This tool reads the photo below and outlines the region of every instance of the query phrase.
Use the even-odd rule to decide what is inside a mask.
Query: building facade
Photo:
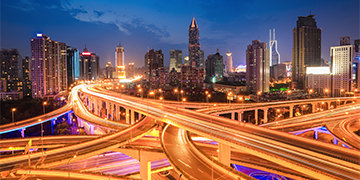
[[[317,27],[315,19],[315,15],[309,15],[305,17],[302,16],[298,17],[297,24],[293,31],[293,48],[292,77],[293,87],[300,89],[304,89],[304,84],[306,73],[306,67],[317,67],[321,66],[321,29]]]
[[[232,73],[233,71],[233,67],[232,54],[229,50],[226,54],[225,67],[225,72],[228,73]]]
[[[67,49],[67,77],[68,85],[70,85],[74,83],[75,81],[79,80],[80,74],[80,55],[79,51],[75,48],[68,46]]]
[[[182,51],[180,50],[170,50],[170,63],[169,68],[171,71],[174,67],[175,70],[179,72],[181,71],[182,59],[183,58]]]
[[[1,67],[1,79],[5,84],[4,89],[1,91],[5,92],[20,91],[22,90],[22,83],[21,85],[22,77],[22,58],[19,51],[15,49],[10,50],[4,49],[2,49],[0,53]]]
[[[280,55],[277,49],[277,40],[275,40],[275,29],[273,29],[273,38],[270,37],[272,37],[271,34],[271,28],[269,34],[270,39],[269,44],[270,62],[270,66],[271,66],[275,65],[280,64]]]
[[[162,50],[155,51],[154,49],[150,49],[145,55],[145,64],[146,80],[149,82],[152,75],[152,71],[157,69],[157,68],[165,66],[164,65],[164,56],[162,52]]]
[[[276,64],[278,65],[274,65],[270,67],[270,77],[276,80],[278,80],[280,76],[281,77],[287,77],[287,75],[286,64]]]
[[[100,57],[98,56],[94,53],[88,51],[86,47],[85,47],[83,51],[80,55],[79,63],[80,65],[80,74],[79,79],[82,80],[94,80],[99,79],[100,73],[100,67],[99,65]]]
[[[307,67],[306,70],[306,88],[308,89],[312,89],[314,93],[317,93],[329,96],[331,95],[331,82],[330,67]]]
[[[188,48],[189,64],[190,65],[197,67],[200,67],[200,43],[199,30],[198,26],[194,17],[193,18],[189,27],[189,44]]]
[[[260,40],[253,40],[251,44],[247,46],[246,55],[246,72],[247,90],[251,93],[257,93],[258,91],[263,92],[269,92],[270,68],[269,55],[269,51],[267,48],[267,43],[265,42],[260,43]]]
[[[203,81],[204,69],[200,67],[199,68],[189,65],[185,65],[181,66],[181,81],[180,79],[181,85],[181,89],[186,90],[202,89],[203,85]]]
[[[136,77],[135,76],[135,74],[134,63],[132,62],[131,64],[130,62],[126,68],[126,77],[131,79],[132,78]]]
[[[211,82],[214,83],[219,81],[222,80],[223,76],[223,56],[220,55],[219,50],[218,48],[215,54],[208,55],[205,65],[206,76],[205,78],[207,82]]]

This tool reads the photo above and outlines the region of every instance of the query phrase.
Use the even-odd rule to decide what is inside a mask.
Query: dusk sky
[[[232,1],[216,1],[212,0],[196,1],[186,0],[180,1],[154,0],[140,1],[134,0],[120,1],[101,0],[103,1],[85,0],[74,1],[68,0],[1,0],[1,48],[10,49],[15,48],[19,50],[22,56],[30,56],[30,39],[36,37],[36,33],[43,33],[52,39],[65,43],[82,51],[86,43],[88,50],[93,52],[100,56],[100,64],[103,68],[108,61],[114,63],[116,46],[121,42],[125,49],[125,63],[134,62],[136,67],[144,66],[144,56],[148,48],[163,49],[165,66],[169,66],[169,50],[176,48],[182,50],[184,56],[188,54],[188,28],[194,16],[200,29],[200,41],[201,49],[205,51],[205,56],[215,53],[218,47],[223,56],[229,49],[233,54],[234,66],[245,63],[245,53],[247,45],[254,39],[269,42],[269,29],[275,28],[278,45],[278,50],[281,56],[281,61],[292,61],[292,46],[293,41],[292,30],[295,26],[298,16],[309,16],[309,11],[314,14],[318,27],[322,29],[322,56],[326,61],[330,60],[329,53],[330,46],[338,45],[340,36],[350,36],[352,44],[354,39],[360,39],[359,22],[359,0],[331,0],[321,1],[309,0],[295,1],[283,0],[261,1],[257,0],[247,1],[236,0]]]

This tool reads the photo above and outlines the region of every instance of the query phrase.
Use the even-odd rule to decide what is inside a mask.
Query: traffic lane
[[[98,136],[89,135],[84,137],[70,136],[62,138],[63,137],[53,136],[43,137],[43,140],[41,140],[42,138],[41,137],[37,137],[22,139],[12,139],[2,140],[0,143],[0,148],[14,147],[18,147],[27,145],[30,140],[32,140],[32,146],[36,145],[39,146],[43,143],[44,144],[65,144],[78,143],[84,141],[88,141],[86,140],[98,138]]]

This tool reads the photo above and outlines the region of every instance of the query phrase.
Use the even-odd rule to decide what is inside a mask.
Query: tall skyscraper
[[[88,51],[86,46],[81,54],[79,63],[80,65],[80,77],[78,77],[82,80],[95,80],[99,78],[100,72],[99,62],[100,58],[94,53]]]
[[[292,78],[293,86],[299,89],[303,89],[305,80],[306,71],[306,67],[317,67],[321,66],[321,29],[317,27],[315,19],[314,20],[315,15],[309,15],[305,17],[299,16],[297,22],[297,26],[293,30],[293,59]]]
[[[219,81],[222,80],[223,76],[223,56],[220,55],[219,50],[220,49],[217,49],[215,54],[208,55],[207,59],[205,63],[206,79],[208,82],[212,82],[214,83]]]
[[[259,91],[262,92],[268,92],[269,90],[270,71],[269,68],[269,51],[267,48],[267,43],[265,42],[260,43],[260,40],[253,40],[251,44],[247,46],[246,55],[246,72],[247,90],[251,93],[255,93]]]
[[[30,57],[26,56],[23,60],[22,58],[22,84],[23,96],[26,97],[31,97],[32,95],[31,88],[30,71]]]
[[[72,84],[76,81],[79,80],[80,74],[80,56],[79,51],[75,48],[73,48],[69,46],[67,48],[67,73],[68,85]]]
[[[200,44],[199,40],[200,40],[199,34],[199,30],[198,26],[194,17],[193,18],[189,27],[189,45],[188,49],[189,61],[189,65],[196,66],[194,67],[199,67],[200,65]]]
[[[2,49],[0,54],[1,66],[1,80],[6,82],[6,90],[2,90],[5,92],[17,91],[22,90],[22,86],[20,86],[20,83],[22,79],[22,58],[19,51],[16,49],[8,50],[6,49]]]
[[[150,80],[152,76],[152,71],[157,69],[159,67],[163,67],[164,65],[164,56],[162,52],[162,50],[155,51],[154,49],[150,49],[145,55],[145,61],[146,79],[147,81],[151,81]]]
[[[116,66],[124,66],[124,49],[122,45],[120,44],[116,47],[115,52]]]
[[[275,29],[273,29],[273,40],[271,37],[271,30],[270,28],[269,35],[270,39],[269,43],[270,61],[270,66],[271,66],[275,65],[280,64],[280,55],[277,49],[277,41],[275,39]]]
[[[36,38],[31,38],[31,63],[30,61],[31,69],[32,95],[34,98],[38,97],[42,97],[46,95],[53,94],[57,94],[61,90],[59,80],[59,65],[60,60],[61,50],[63,46],[60,47],[58,41],[54,41],[45,35],[38,33]]]
[[[225,67],[226,67],[225,70],[226,68],[226,73],[232,73],[233,71],[233,67],[232,54],[229,50],[226,54]]]
[[[356,39],[354,40],[355,52],[353,62],[353,78],[352,76],[353,82],[353,87],[359,91],[360,91],[360,39]]]
[[[182,71],[181,70],[182,60],[183,55],[182,57],[182,51],[180,50],[170,50],[170,72],[173,68],[178,72]]]
[[[58,69],[59,85],[60,91],[67,90],[68,86],[67,69],[68,71],[67,64],[67,47],[65,43],[60,42],[59,45],[59,52],[60,50],[59,57]]]
[[[108,62],[106,65],[105,70],[105,79],[113,79],[114,77],[113,76],[114,72],[114,68],[111,63],[112,62]]]
[[[352,70],[353,63],[352,63],[355,51],[355,47],[356,46],[348,44],[350,43],[350,38],[348,39],[349,41],[347,41],[347,37],[344,37],[340,38],[340,44],[344,44],[343,45],[331,47],[330,51],[331,61],[331,73],[332,77],[331,90],[332,96],[335,97],[344,96],[346,92],[350,92],[351,91],[352,75]]]
[[[204,51],[202,50],[200,50],[200,67],[204,68]]]
[[[132,62],[133,63],[129,63],[126,69],[126,77],[129,78],[134,78],[135,74],[134,63]]]

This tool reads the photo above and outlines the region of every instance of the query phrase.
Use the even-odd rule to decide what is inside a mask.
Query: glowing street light
[[[163,97],[158,98],[162,101],[163,99]]]
[[[137,90],[141,93],[141,98],[143,98],[143,93],[142,89]]]
[[[68,164],[68,180],[70,180],[70,171],[69,162],[73,159],[77,157],[78,152],[76,152],[76,153],[73,157],[69,159]]]
[[[179,96],[178,89],[174,89],[174,93],[177,94],[177,99],[179,102]]]
[[[209,103],[209,99],[211,96],[211,94],[207,94],[206,97],[206,102]]]
[[[326,89],[325,88],[326,97],[328,97],[328,91],[330,90]]]
[[[16,110],[16,108],[12,108],[11,113],[12,111],[12,123],[14,123],[14,113]]]
[[[342,93],[344,92],[344,89],[341,89],[340,92],[340,97],[342,97]]]
[[[259,102],[259,96],[261,95],[261,91],[258,91],[257,94],[257,102]]]
[[[311,93],[314,91],[311,89],[309,89],[309,98],[311,98]]]
[[[288,90],[287,93],[287,99],[289,99],[289,94],[291,94],[291,90]]]
[[[47,104],[46,100],[44,103],[43,101],[43,114],[45,114],[45,107]]]

